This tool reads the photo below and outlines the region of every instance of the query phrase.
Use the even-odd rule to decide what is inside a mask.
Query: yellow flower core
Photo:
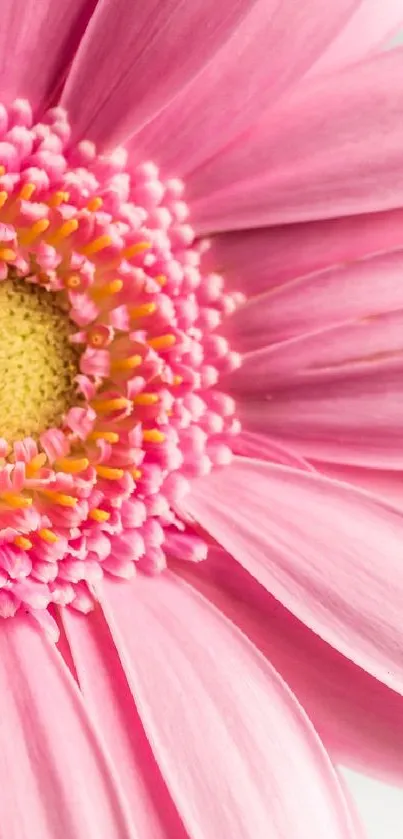
[[[0,435],[10,443],[27,436],[36,437],[47,428],[60,425],[60,421],[68,408],[77,401],[74,384],[74,378],[78,371],[78,351],[69,341],[69,336],[75,329],[63,307],[63,296],[22,280],[11,278],[0,283]]]

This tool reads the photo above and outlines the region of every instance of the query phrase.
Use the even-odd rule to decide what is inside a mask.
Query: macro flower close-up
[[[0,839],[363,839],[364,833],[339,765],[403,783],[403,584],[402,561],[403,525],[403,127],[403,49],[386,49],[403,23],[401,1],[355,0],[223,0],[0,0],[0,755]]]

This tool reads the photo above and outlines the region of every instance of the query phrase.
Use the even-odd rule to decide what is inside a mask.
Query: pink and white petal
[[[403,23],[403,8],[401,0],[385,0],[384,4],[380,5],[379,0],[366,0],[357,9],[344,28],[309,73],[317,75],[321,73],[332,72],[346,65],[360,61],[382,50],[394,35],[401,30]]]
[[[354,835],[334,771],[317,737],[300,707],[279,676],[242,634],[200,594],[169,571],[156,579],[142,577],[125,586],[107,581],[100,594],[102,605],[130,684],[142,722],[158,763],[191,839],[227,836],[233,839],[287,839],[310,839],[314,836],[349,837]]]
[[[403,71],[403,49],[397,49],[337,73],[321,76],[301,84],[227,148],[192,174],[187,183],[194,225],[200,234],[294,222],[299,222],[401,208],[403,201],[403,170],[401,166],[403,90],[395,83]]]
[[[292,449],[297,455],[307,459],[394,470],[403,468],[403,390],[402,386],[403,366],[403,311],[344,324],[245,355],[241,368],[230,376],[228,385],[237,401],[238,416],[246,430],[262,434]]]
[[[403,248],[403,210],[400,210],[319,221],[219,234],[211,239],[211,248],[204,257],[206,265],[212,270],[217,270],[224,274],[227,286],[244,292],[248,297],[260,294],[291,280],[333,266],[354,262],[371,254]]]
[[[132,0],[98,0],[96,10],[72,66],[62,98],[62,103],[68,108],[77,138],[85,135],[98,142],[111,146],[125,141],[158,113],[184,88],[240,26],[256,4],[256,0],[227,0],[219,6],[212,0],[196,0],[186,3],[181,0],[145,0],[134,8]],[[165,142],[173,132],[171,123]]]
[[[371,331],[360,328],[360,322],[398,310],[403,310],[403,250],[356,262],[350,265],[342,265],[330,270],[291,281],[249,300],[224,322],[225,331],[231,338],[231,343],[237,351],[245,353],[310,332],[324,329],[353,320],[357,321],[356,332],[367,333],[368,347],[374,355],[377,351]],[[348,359],[349,350],[348,346],[343,349]]]
[[[237,458],[226,469],[194,482],[191,494],[182,502],[185,513],[192,517],[284,606],[322,638],[350,659],[396,691],[403,692],[403,648],[401,642],[401,619],[403,604],[403,581],[401,571],[401,550],[403,535],[403,518],[399,510],[358,489],[313,473],[245,458]]]
[[[401,721],[403,710],[403,698],[388,688],[331,647],[296,618],[225,552],[217,548],[210,548],[207,561],[196,566],[177,562],[175,570],[213,603],[242,630],[273,665],[289,685],[307,712],[333,760],[395,782],[403,782],[403,728]]]
[[[398,471],[365,468],[315,461],[312,464],[316,470],[330,478],[345,482],[368,491],[382,499],[403,510],[403,473]]]
[[[54,102],[63,84],[67,71],[96,4],[96,0],[56,0],[40,0],[2,0],[0,40],[1,101],[8,104],[15,98],[25,97],[29,99],[35,110],[42,110]]]
[[[262,112],[270,108],[274,100],[302,77],[337,35],[359,4],[359,0],[343,0],[325,7],[321,0],[304,0],[304,4],[296,4],[294,0],[255,0],[250,12],[194,81],[133,139],[133,154],[135,158],[151,157],[169,173],[182,176],[187,175],[224,148],[257,121]],[[205,37],[205,27],[201,28],[201,37]]]
[[[61,613],[81,689],[87,706],[93,718],[102,730],[104,739],[115,766],[119,767],[119,777],[131,811],[131,816],[139,837],[151,837],[155,839],[189,839],[175,808],[154,758],[140,719],[111,635],[100,610],[85,616],[66,609]]]
[[[297,455],[291,450],[272,440],[266,435],[261,435],[242,429],[238,435],[234,438],[233,451],[237,454],[246,457],[263,460],[266,460],[271,463],[277,463],[294,467],[309,471],[315,471],[314,467],[307,461]]]
[[[1,720],[0,777],[1,834],[8,839],[30,839],[34,836],[43,839],[139,839],[127,818],[127,807],[112,767],[89,717],[79,690],[61,656],[47,638],[29,623],[26,617],[0,621],[0,714]]]

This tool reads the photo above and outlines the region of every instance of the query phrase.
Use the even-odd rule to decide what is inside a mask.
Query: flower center
[[[75,394],[74,378],[78,371],[76,349],[69,341],[72,325],[57,296],[38,286],[16,278],[10,278],[0,283],[0,436],[5,438],[11,443],[26,436],[37,437],[49,427],[60,424],[64,414],[77,398]]]

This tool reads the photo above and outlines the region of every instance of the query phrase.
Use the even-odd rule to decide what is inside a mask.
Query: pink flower
[[[401,773],[401,573],[402,314],[401,246],[400,53],[378,54],[389,33],[402,22],[398,7],[343,0],[326,9],[321,0],[296,3],[246,0],[220,5],[210,0],[150,0],[134,9],[129,0],[48,3],[3,1],[3,65],[0,119],[0,290],[7,347],[0,447],[0,663],[2,828],[5,836],[125,839],[267,839],[351,839],[359,834],[331,759],[348,758],[380,770]],[[12,369],[15,337],[20,348],[36,334],[34,350]],[[67,319],[74,322],[74,335],[63,343]]]

